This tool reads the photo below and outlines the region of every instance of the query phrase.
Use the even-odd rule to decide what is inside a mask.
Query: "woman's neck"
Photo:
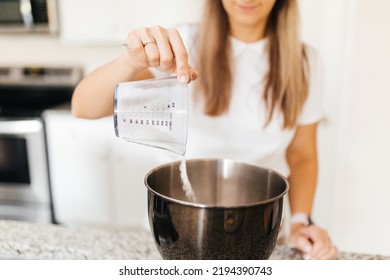
[[[265,38],[266,35],[265,24],[260,24],[256,26],[248,26],[236,24],[232,22],[230,22],[230,35],[237,39],[244,42],[249,43],[255,42],[261,39]]]

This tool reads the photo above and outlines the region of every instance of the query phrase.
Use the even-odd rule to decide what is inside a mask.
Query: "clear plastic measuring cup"
[[[171,151],[184,156],[186,148],[187,136],[187,85],[178,83],[176,76],[167,78],[162,78],[132,82],[118,84],[115,89],[114,102],[114,124],[116,136],[124,139],[128,141]]]

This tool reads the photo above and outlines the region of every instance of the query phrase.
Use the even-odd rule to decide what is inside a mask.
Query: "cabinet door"
[[[112,154],[112,164],[113,178],[115,186],[115,210],[116,224],[123,226],[142,226],[148,228],[147,207],[147,189],[144,180],[147,173],[151,170],[159,165],[176,160],[178,160],[178,156],[170,152],[155,148],[129,142],[118,138],[111,139]]]
[[[106,119],[98,120],[83,120],[74,118],[67,112],[57,112],[53,111],[45,114],[47,133],[49,164],[55,214],[58,222],[71,225],[86,225],[90,224],[103,225],[108,225],[113,217],[112,205],[113,201],[113,192],[110,173],[109,157],[110,151],[106,136],[114,133],[112,127],[111,120]]]
[[[198,22],[201,16],[204,0],[165,0],[161,1],[151,0],[136,1],[122,0],[85,0],[81,1],[77,0],[61,0],[59,4],[61,27],[61,39],[67,42],[90,43],[107,43],[120,44],[125,38],[131,28],[158,25],[166,27],[171,27],[178,24]]]

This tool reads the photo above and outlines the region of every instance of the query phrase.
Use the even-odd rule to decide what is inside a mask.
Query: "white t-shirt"
[[[264,78],[268,71],[269,65],[268,55],[265,50],[266,39],[251,43],[246,43],[231,37],[233,57],[233,71],[232,98],[228,111],[222,115],[217,117],[209,116],[203,113],[203,106],[202,102],[195,103],[193,99],[194,91],[196,81],[189,84],[188,136],[186,154],[186,159],[205,158],[224,158],[251,163],[276,170],[288,178],[290,172],[285,156],[286,150],[294,136],[296,129],[283,129],[283,117],[281,113],[276,114],[268,125],[264,126],[267,114],[263,98]],[[308,52],[310,71],[309,96],[298,119],[298,125],[305,125],[320,121],[323,115],[322,100],[321,71],[314,50],[309,48]],[[188,52],[190,65],[196,65],[197,53],[196,45],[197,25],[186,25],[180,27],[179,31]],[[159,76],[158,71],[152,70],[153,75]]]

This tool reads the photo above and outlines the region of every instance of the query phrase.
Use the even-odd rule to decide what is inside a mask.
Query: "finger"
[[[198,73],[195,69],[190,66],[189,68],[189,72],[190,80],[193,81],[197,79],[198,77]]]
[[[140,29],[139,34],[147,59],[149,63],[149,66],[154,67],[158,67],[160,64],[160,52],[155,39],[152,33],[149,28],[142,28],[144,29]]]
[[[336,247],[334,246],[333,245],[331,249],[326,255],[325,253],[322,257],[321,255],[321,259],[326,260],[332,260],[337,259],[338,255],[338,251]]]
[[[157,45],[159,49],[160,57],[159,66],[161,70],[166,71],[174,71],[175,69],[175,64],[174,55],[171,48],[169,41],[169,37],[167,31],[163,28],[159,26],[154,26],[152,29],[152,33],[156,41]]]
[[[312,249],[308,254],[311,258],[318,259],[320,259],[322,255],[326,254],[330,251],[332,244],[326,232],[320,228],[316,226],[312,226],[302,229],[302,231],[312,242]]]
[[[303,256],[308,259],[313,259],[320,260],[322,259],[330,253],[332,248],[331,246],[325,246],[317,244],[317,246],[315,245],[313,245],[313,250]]]
[[[312,244],[309,239],[302,235],[298,235],[300,236],[295,237],[291,245],[295,248],[302,252],[302,253],[306,254],[312,251]]]
[[[326,247],[321,251],[316,254],[316,258],[320,260],[336,259],[337,255],[338,255],[338,251],[336,247],[334,245],[329,238],[329,246]]]
[[[129,32],[126,42],[126,46],[125,46],[128,52],[128,55],[130,63],[135,67],[140,68],[145,68],[149,67],[149,62],[146,55],[142,42],[138,34],[139,30],[133,30]]]
[[[326,260],[335,259],[337,255],[337,250],[333,245],[326,248],[325,248],[315,256],[316,259],[321,260]]]
[[[168,34],[171,47],[172,50],[175,57],[176,65],[176,71],[179,81],[183,83],[187,83],[190,81],[190,77],[188,61],[188,55],[186,49],[180,36],[177,30],[173,29],[169,29],[171,30],[168,30]]]
[[[156,67],[160,66],[160,52],[156,42],[150,41],[146,41],[146,43],[144,43],[144,47],[147,58],[151,67]]]

